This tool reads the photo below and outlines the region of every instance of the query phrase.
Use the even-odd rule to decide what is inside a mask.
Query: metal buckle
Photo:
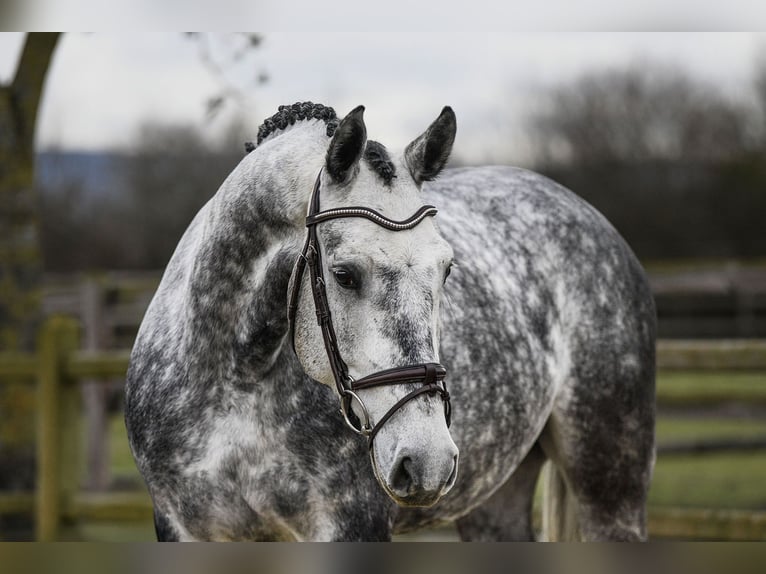
[[[364,436],[369,436],[373,429],[370,423],[370,418],[368,410],[358,395],[350,390],[344,390],[343,394],[340,401],[340,410],[348,427],[352,429],[357,434]],[[349,412],[351,408],[351,401],[355,399],[361,408],[364,418],[361,428],[356,428],[349,418]]]

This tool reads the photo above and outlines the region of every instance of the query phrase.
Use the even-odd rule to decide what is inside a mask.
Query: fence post
[[[80,487],[83,466],[82,407],[83,401],[79,381],[62,373],[59,400],[59,419],[60,423],[59,432],[60,464],[60,499],[62,503],[62,511],[68,510]],[[69,317],[64,319],[60,335],[62,358],[66,360],[70,358],[72,354],[80,349],[80,330],[76,319]]]
[[[101,380],[85,380],[80,383],[85,406],[86,442],[86,480],[87,488],[91,490],[105,490],[109,484],[110,474],[108,444],[108,415],[107,410],[108,388]],[[83,349],[89,351],[100,351],[108,348],[108,336],[104,318],[105,297],[103,279],[91,276],[82,283],[80,292],[81,306],[81,315],[83,326]]]
[[[69,390],[63,386],[65,381],[63,367],[68,357],[77,347],[77,325],[74,320],[56,315],[46,321],[41,332],[38,345],[39,367],[37,390],[37,422],[38,426],[37,459],[36,537],[38,541],[53,541],[57,538],[62,506],[62,495],[71,494],[72,460],[67,458],[73,456],[71,439],[72,423],[70,419],[72,410],[71,389],[75,385],[69,385]]]

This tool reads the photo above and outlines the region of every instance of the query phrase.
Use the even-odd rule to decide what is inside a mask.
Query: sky
[[[528,153],[523,135],[527,119],[533,114],[546,87],[568,81],[587,71],[653,62],[679,67],[716,85],[735,98],[746,92],[756,59],[766,54],[766,35],[754,33],[473,33],[456,31],[439,33],[348,33],[344,34],[264,33],[262,44],[236,64],[227,65],[225,79],[244,95],[239,110],[254,137],[257,125],[280,105],[309,100],[333,106],[340,116],[363,103],[369,136],[393,148],[405,146],[437,116],[444,105],[451,105],[458,116],[458,137],[454,152],[467,160],[503,155],[510,147],[523,163]],[[211,121],[206,118],[205,101],[219,91],[221,83],[202,62],[199,44],[177,33],[133,33],[65,34],[54,57],[38,127],[38,148],[93,150],[129,148],[142,122],[194,123],[215,138],[227,125],[226,115]],[[7,81],[15,65],[23,34],[0,33],[0,81]],[[210,37],[210,52],[218,62],[236,50],[236,42],[223,34]],[[264,84],[255,81],[260,75],[268,78]]]
[[[30,28],[41,30],[84,30],[121,31],[132,29],[160,31],[172,29],[236,30],[257,25],[261,30],[320,31],[327,33],[350,28],[364,32],[400,30],[414,32],[457,32],[470,28],[486,32],[611,30],[620,31],[655,30],[679,31],[740,30],[758,26],[766,15],[766,5],[760,0],[729,0],[725,2],[701,2],[697,0],[580,0],[502,0],[472,0],[468,2],[445,0],[388,0],[379,3],[354,0],[290,0],[199,0],[191,3],[186,0],[109,0],[7,0],[0,5],[0,25],[11,29]]]

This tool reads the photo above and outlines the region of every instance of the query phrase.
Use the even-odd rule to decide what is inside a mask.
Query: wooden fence
[[[34,493],[0,493],[0,514],[34,512],[36,517],[36,538],[41,541],[57,540],[62,521],[93,520],[151,520],[151,505],[146,493],[85,493],[80,491],[80,472],[82,459],[81,430],[82,415],[80,381],[124,378],[129,358],[128,351],[80,351],[79,323],[75,320],[61,315],[48,318],[42,329],[36,354],[0,353],[0,382],[24,380],[37,385],[37,487]],[[766,539],[766,512],[649,508],[649,530],[651,536],[697,538]],[[714,369],[766,371],[766,340],[743,341],[659,341],[658,346],[658,368],[664,370]]]
[[[86,379],[103,380],[125,376],[130,352],[104,352],[92,353],[80,351],[79,324],[73,319],[61,316],[48,318],[41,331],[36,354],[14,353],[0,353],[0,384],[6,381],[27,381],[37,385],[37,485],[35,493],[0,493],[0,513],[10,513],[34,510],[36,517],[36,538],[41,541],[56,540],[61,517],[77,518],[81,515],[83,502],[87,505],[87,500],[79,496],[80,471],[82,458],[81,439],[82,408],[79,381]]]

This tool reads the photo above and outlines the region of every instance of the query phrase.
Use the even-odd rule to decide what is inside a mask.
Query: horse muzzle
[[[458,449],[451,439],[440,448],[430,447],[416,450],[403,448],[398,451],[389,470],[383,475],[376,469],[377,476],[387,494],[400,506],[409,507],[431,507],[443,496],[448,493],[455,483],[458,470]]]

